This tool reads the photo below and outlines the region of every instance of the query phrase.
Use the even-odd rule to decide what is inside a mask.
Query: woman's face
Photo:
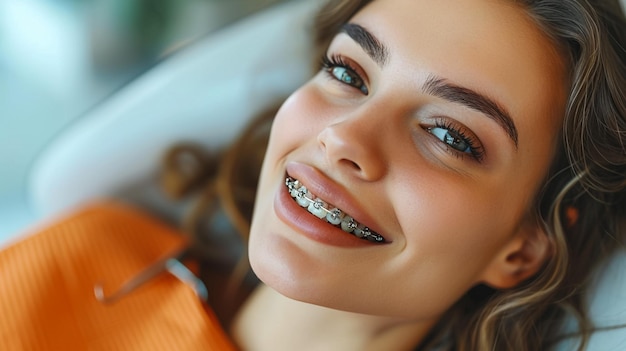
[[[511,253],[529,244],[520,239],[535,227],[531,214],[534,197],[541,185],[553,157],[566,97],[565,69],[558,51],[524,12],[510,2],[493,0],[375,0],[358,13],[330,44],[326,67],[288,99],[276,116],[262,172],[251,232],[250,257],[254,270],[264,282],[288,297],[342,310],[425,320],[437,317],[477,283],[500,284],[499,275],[518,268],[514,263],[525,260]],[[368,241],[331,223],[344,214],[370,229]],[[308,205],[318,197],[326,203],[326,211],[311,205],[311,211],[328,218],[324,221],[308,211]],[[286,178],[291,177],[292,195],[286,185]],[[340,216],[332,216],[334,207],[341,210]],[[299,190],[306,198],[295,201]],[[343,227],[350,228],[348,217]]]

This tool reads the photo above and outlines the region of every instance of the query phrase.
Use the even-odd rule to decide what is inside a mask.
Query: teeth
[[[355,228],[353,232],[357,237],[362,238],[364,237],[363,229],[365,229],[364,225],[358,224],[356,228]]]
[[[317,198],[304,186],[297,180],[287,176],[285,183],[292,198],[302,207],[307,209],[307,211],[319,218],[331,224],[339,227],[346,232],[351,233],[360,238],[375,242],[384,242],[384,238],[379,234],[372,231],[367,227],[359,223],[350,216],[346,214],[341,210],[334,207],[329,210],[329,205],[321,199]]]
[[[327,205],[322,201],[323,200],[317,199],[312,202],[311,201],[307,209],[308,211],[317,217],[321,219],[325,218],[327,214],[325,206]]]
[[[311,195],[306,188],[306,187],[303,186],[298,189],[297,188],[295,199],[296,197],[296,202],[302,207],[308,207],[309,203],[310,203]]]
[[[356,221],[351,217],[346,215],[347,216],[344,216],[341,222],[341,226],[342,230],[347,231],[345,232],[351,233],[356,229],[357,225]]]
[[[297,196],[298,192],[298,190],[301,186],[300,182],[297,180],[295,180],[290,182],[286,180],[286,184],[289,190],[291,196],[295,198]]]
[[[341,223],[343,214],[342,211],[336,208],[333,208],[326,216],[327,221],[330,223],[334,225],[338,225]]]

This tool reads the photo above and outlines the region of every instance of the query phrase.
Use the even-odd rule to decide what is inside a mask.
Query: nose
[[[326,126],[318,135],[317,140],[328,161],[332,167],[336,167],[343,172],[347,172],[351,175],[366,181],[377,181],[385,175],[387,168],[383,153],[380,147],[382,135],[376,128],[373,123],[370,123],[356,119],[352,120],[348,119]]]

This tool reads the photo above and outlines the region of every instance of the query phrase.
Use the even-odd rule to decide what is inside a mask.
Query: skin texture
[[[497,288],[510,288],[536,272],[550,252],[550,245],[533,215],[534,198],[542,184],[554,154],[566,98],[565,64],[551,42],[521,9],[503,0],[378,0],[365,7],[350,21],[365,28],[386,47],[388,55],[384,64],[377,63],[346,33],[339,34],[330,45],[329,56],[341,55],[365,83],[368,93],[342,82],[324,69],[288,99],[276,116],[262,172],[250,237],[250,261],[255,272],[271,289],[289,298],[342,311],[378,316],[388,323],[404,322],[430,325],[471,287],[482,282]],[[365,223],[383,234],[388,242],[382,245],[339,246],[320,243],[301,233],[296,226],[277,215],[275,203],[288,167],[313,170],[315,177],[299,179],[305,184],[331,184],[342,191],[322,195],[326,201],[360,208],[370,222]],[[511,116],[518,133],[517,145],[495,120],[468,106],[428,93],[423,84],[435,76],[447,83],[473,91],[491,99]],[[450,126],[465,131],[482,151],[482,157],[454,150],[433,133]],[[262,297],[251,303],[262,304]]]

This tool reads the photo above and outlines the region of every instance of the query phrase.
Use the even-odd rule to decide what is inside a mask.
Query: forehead
[[[511,1],[502,0],[375,0],[355,15],[351,22],[359,23],[368,29],[389,48],[391,62],[404,69],[412,69],[415,84],[419,86],[420,80],[433,74],[488,95],[506,107],[516,120],[528,115],[551,116],[546,121],[556,128],[560,125],[566,98],[566,68],[558,49],[526,12],[523,8]]]

